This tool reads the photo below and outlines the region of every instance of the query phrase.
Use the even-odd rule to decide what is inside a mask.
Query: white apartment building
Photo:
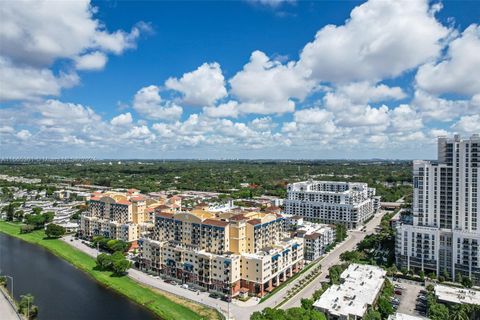
[[[316,222],[330,224],[342,224],[349,228],[356,228],[367,220],[372,217],[375,211],[374,204],[375,188],[369,188],[366,183],[357,183],[326,181],[307,181],[289,184],[287,188],[287,198],[285,201],[285,213],[293,216],[297,215],[302,216],[311,221]]]
[[[312,305],[326,315],[329,320],[335,319],[341,320],[360,319],[364,316],[370,306],[374,305],[382,290],[385,280],[386,272],[381,268],[376,266],[355,264],[350,264],[348,268],[341,274],[341,285],[333,285],[324,292],[318,300]]]
[[[427,273],[434,272],[438,275],[446,273],[454,279],[458,273],[471,278],[476,284],[480,283],[480,269],[479,265],[480,253],[478,247],[480,243],[480,232],[479,225],[480,213],[479,209],[480,195],[478,188],[480,174],[479,169],[480,139],[479,135],[474,135],[469,139],[462,139],[456,135],[452,140],[441,136],[438,140],[438,161],[413,161],[413,224],[397,224],[396,237],[396,253],[397,265],[408,269],[423,270]]]
[[[325,252],[327,246],[335,241],[335,229],[329,225],[306,222],[303,222],[296,231],[296,236],[304,240],[304,258],[309,261],[313,261],[321,257]]]

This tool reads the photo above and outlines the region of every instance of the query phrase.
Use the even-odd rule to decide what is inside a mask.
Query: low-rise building
[[[450,304],[469,304],[480,305],[480,291],[472,289],[455,287],[448,286],[442,285],[435,285],[434,290],[437,298],[439,302]]]
[[[365,314],[370,306],[374,305],[384,285],[386,272],[381,268],[376,266],[355,264],[350,264],[348,268],[341,274],[341,285],[333,285],[324,292],[318,300],[312,305],[326,315],[328,319],[361,319]]]
[[[388,320],[428,320],[428,318],[423,317],[419,316],[409,315],[402,313],[396,312],[398,313],[393,314],[388,317]]]

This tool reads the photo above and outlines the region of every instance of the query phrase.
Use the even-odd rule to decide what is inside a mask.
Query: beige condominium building
[[[287,238],[284,229],[283,217],[277,214],[253,212],[240,212],[214,213],[199,209],[188,212],[171,213],[157,209],[153,237],[139,240],[141,248],[140,268],[156,274],[162,274],[188,284],[234,296],[242,292],[262,296],[303,268],[303,240],[299,238]]]
[[[144,196],[134,189],[130,189],[126,192],[120,192],[110,191],[93,193],[89,201],[88,210],[81,216],[79,233],[81,237],[88,238],[92,238],[95,236],[103,236],[109,238],[121,240],[129,242],[137,240],[141,237],[147,235],[153,231],[154,223],[154,209],[159,206],[164,206],[165,210],[169,210],[173,211],[178,210],[178,198],[171,202],[167,201],[161,201]]]

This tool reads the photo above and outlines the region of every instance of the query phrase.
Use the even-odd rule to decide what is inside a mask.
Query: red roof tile
[[[203,224],[213,225],[215,226],[224,227],[228,225],[229,223],[225,221],[213,219],[205,219],[203,222]]]
[[[254,225],[261,224],[261,220],[259,219],[251,219],[250,221],[249,219],[247,223]]]
[[[162,212],[156,211],[156,216],[167,218],[173,219],[174,215],[174,214],[169,213],[165,212]]]

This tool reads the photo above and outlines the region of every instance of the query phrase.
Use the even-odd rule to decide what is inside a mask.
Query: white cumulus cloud
[[[229,80],[231,87],[231,93],[241,101],[240,112],[245,113],[252,113],[269,114],[290,112],[294,111],[295,103],[292,98],[302,100],[310,93],[314,86],[313,82],[307,79],[308,73],[297,66],[295,62],[291,62],[284,64],[272,60],[261,51],[256,51],[251,54],[250,61],[234,77]]]
[[[169,102],[164,103],[159,93],[159,87],[152,85],[151,86],[145,87],[141,89],[135,94],[133,104],[133,108],[141,115],[148,119],[155,119],[176,120],[182,115],[183,111],[182,107]]]
[[[4,1],[0,7],[0,71],[3,75],[0,79],[0,83],[3,93],[1,98],[5,100],[17,100],[37,98],[43,96],[58,96],[62,88],[67,88],[78,83],[78,76],[70,69],[87,70],[98,70],[103,68],[107,60],[106,53],[120,54],[128,48],[134,48],[141,31],[149,30],[149,26],[144,23],[137,23],[130,32],[119,30],[110,33],[101,21],[94,17],[97,9],[91,5],[90,0],[62,1],[44,1],[20,0],[18,1]],[[65,76],[59,75],[54,75],[50,68],[59,58],[69,62],[63,73],[70,75],[70,81],[65,81]],[[10,73],[16,73],[15,81],[7,77]]]
[[[80,56],[75,58],[76,68],[79,70],[99,70],[103,69],[107,62],[107,57],[104,53],[97,51],[91,53]]]
[[[128,112],[124,114],[121,114],[113,118],[112,119],[110,122],[112,125],[117,126],[122,126],[126,125],[131,124],[133,120],[130,112]]]
[[[204,63],[194,71],[186,73],[179,79],[175,78],[170,78],[165,82],[165,86],[170,89],[178,91],[183,94],[182,101],[184,104],[198,106],[209,106],[227,95],[227,91],[225,87],[225,80],[220,65],[217,63]]]
[[[480,94],[480,26],[473,24],[464,30],[461,36],[452,41],[449,45],[446,58],[438,63],[429,63],[420,67],[416,76],[416,81],[419,87],[424,90],[434,94],[454,93],[472,96],[476,94]]]
[[[300,65],[312,71],[312,77],[321,81],[340,83],[344,83],[352,81],[378,81],[385,78],[395,77],[407,70],[411,69],[436,57],[442,48],[441,40],[449,34],[449,30],[436,20],[430,8],[427,0],[409,1],[387,0],[371,0],[353,9],[348,20],[341,26],[328,25],[318,31],[313,41],[307,44],[301,52]]]

